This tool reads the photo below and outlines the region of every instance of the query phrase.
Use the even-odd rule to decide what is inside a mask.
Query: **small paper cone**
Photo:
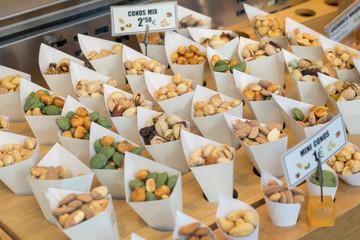
[[[124,163],[125,162],[124,170],[125,168],[125,185],[126,201],[149,226],[158,230],[165,231],[173,230],[175,226],[176,211],[182,212],[183,207],[182,203],[181,180],[181,176],[180,172],[176,170],[132,153],[126,151]],[[175,186],[169,198],[166,199],[144,202],[128,202],[132,192],[129,186],[129,182],[135,178],[135,174],[142,169],[147,169],[151,172],[167,172],[169,176],[176,175],[178,178]],[[155,219],[154,216],[158,216]]]
[[[215,203],[219,203],[219,194],[223,194],[227,196],[232,197],[233,193],[233,174],[234,168],[235,151],[232,147],[231,149],[233,156],[232,161],[224,163],[203,166],[191,167],[189,163],[191,153],[198,148],[204,148],[208,144],[213,144],[217,147],[223,146],[222,144],[199,136],[186,131],[181,131],[181,140],[182,146],[186,160],[190,168],[202,189],[207,198],[209,202]],[[210,175],[213,178],[209,178]]]
[[[134,116],[128,117],[111,117],[111,119],[120,136],[121,136],[133,142],[142,147],[144,147],[137,130],[137,117],[135,114]],[[111,114],[109,110],[108,103],[109,96],[114,92],[121,92],[125,94],[126,98],[131,98],[134,96],[133,95],[129,93],[124,91],[110,86],[106,84],[104,84],[104,96],[106,108],[108,112],[108,115],[111,116]],[[150,106],[152,106],[152,102],[145,100]]]
[[[60,115],[52,115],[50,116],[25,116],[25,120],[26,119],[32,131],[40,144],[45,145],[52,145],[60,141],[57,135],[58,129],[55,121]],[[20,82],[20,95],[21,109],[25,115],[24,109],[25,101],[28,96],[31,92],[35,92],[39,90],[48,90],[27,80],[21,79]],[[50,95],[55,93],[50,91],[49,91]],[[63,99],[59,94],[58,97]]]
[[[108,194],[105,198],[110,200],[105,210],[92,218],[67,229],[63,229],[54,216],[53,218],[56,222],[56,224],[70,239],[79,240],[85,239],[89,240],[106,239],[111,239],[118,240],[120,239],[117,226],[113,204],[112,200],[111,195]],[[79,194],[86,191],[77,191],[65,189],[49,188],[45,193],[46,197],[51,209],[57,208],[57,204],[67,195],[73,193]]]
[[[89,61],[96,71],[100,73],[116,80],[117,86],[121,86],[126,84],[125,72],[124,71],[122,59],[122,53],[118,53],[113,55],[94,60],[89,60]],[[77,34],[81,50],[86,57],[93,49],[99,53],[103,49],[111,50],[114,44],[120,44],[120,43],[98,38],[93,37],[81,34]]]
[[[38,143],[35,148],[31,158],[15,164],[0,168],[0,178],[3,183],[8,186],[10,190],[16,194],[23,195],[32,195],[33,193],[27,180],[26,180],[29,174],[31,167],[35,165],[40,158],[40,154],[39,145]],[[0,131],[0,149],[2,149],[3,145],[10,143],[23,145],[26,138],[29,137]]]
[[[141,141],[145,147],[154,159],[156,161],[160,163],[175,169],[181,173],[185,173],[189,171],[189,168],[184,157],[183,152],[182,146],[180,140],[172,141],[160,144],[150,145],[145,145],[143,138],[140,136]],[[153,115],[158,112],[146,108],[138,107],[137,123],[138,127],[138,131],[144,127],[145,127],[145,122],[149,119],[151,119]],[[188,131],[190,131],[190,125],[187,121]]]
[[[165,51],[165,45],[158,45],[148,44],[147,49],[147,56],[152,59],[159,61],[162,64],[167,67],[169,63],[168,63]],[[141,51],[145,56],[145,44],[143,43],[139,43]]]
[[[46,73],[50,63],[58,63],[64,58],[68,58],[72,61],[81,65],[85,65],[83,61],[63,52],[49,46],[43,43],[40,45],[39,56],[39,65],[41,73],[47,84],[52,91],[56,91],[59,95],[64,96],[70,95],[75,98],[76,96],[71,83],[71,78],[69,73],[64,74],[60,74],[50,75],[44,73]]]
[[[322,60],[323,58],[324,52],[321,46],[298,46],[290,45],[292,52],[298,57],[307,59],[311,61]],[[319,33],[295,21],[288,17],[286,17],[285,22],[285,33],[288,33],[289,31],[293,31],[297,28],[298,28],[300,33],[307,33],[312,36],[316,36],[319,37]]]
[[[321,166],[323,170],[327,170],[333,173],[335,177],[335,183],[336,187],[323,187],[323,196],[331,196],[333,200],[335,199],[335,195],[337,191],[339,182],[338,181],[338,177],[335,171],[325,163]],[[321,193],[320,186],[313,183],[310,180],[312,174],[306,178],[306,182],[308,190],[309,196],[321,196]]]
[[[290,71],[290,68],[288,67],[290,62],[294,60],[299,61],[301,58],[289,52],[284,49],[282,49],[283,54],[286,66],[287,66],[290,75],[294,86],[300,101],[311,104],[316,105],[325,105],[327,99],[327,95],[323,88],[322,87],[320,82],[310,82],[296,81],[293,77]]]
[[[56,167],[60,165],[65,165],[74,177],[65,179],[53,180],[43,180],[33,179],[27,178],[31,188],[45,217],[51,224],[56,225],[56,222],[54,218],[51,213],[51,209],[49,203],[46,199],[45,192],[48,188],[53,187],[89,192],[91,186],[94,175],[94,173],[73,155],[60,145],[56,143],[37,165],[38,166]],[[84,174],[86,175],[79,176],[79,174]]]
[[[190,9],[177,5],[178,7],[178,17],[179,21],[185,17],[191,14],[194,19],[199,19],[203,20],[206,24],[205,26],[195,27],[194,28],[208,29],[211,28],[211,22],[212,18],[208,16],[204,15]],[[181,28],[176,30],[177,32],[178,33],[190,39],[191,39],[191,36],[188,29],[190,28]]]
[[[282,227],[289,227],[295,225],[297,222],[298,217],[301,205],[301,204],[297,203],[291,204],[279,203],[271,201],[264,193],[264,197],[269,214],[272,222],[276,225]],[[268,181],[270,180],[274,180],[280,184],[280,186],[284,184],[279,180],[270,174],[265,171],[263,171],[261,175],[261,185],[262,191],[267,185],[268,187]]]
[[[172,31],[167,31],[165,34],[165,49],[168,61],[172,70],[173,70],[174,74],[178,74],[178,73],[182,75],[183,79],[192,79],[195,86],[198,84],[203,85],[204,80],[203,78],[204,68],[204,64],[190,65],[184,65],[172,63],[171,56],[174,52],[176,52],[179,46],[185,46],[187,49],[191,45],[196,46],[201,52],[206,53],[206,48],[195,42],[183,36]]]
[[[189,224],[199,221],[181,212],[176,211],[176,222],[172,237],[172,239],[176,240],[177,239],[188,239],[189,236],[183,235],[178,234],[179,229]],[[212,239],[216,239],[216,238],[213,232],[208,226],[203,223],[202,224],[200,221],[201,225],[200,224],[199,228],[207,228],[209,229],[209,233],[206,235],[212,237]]]
[[[274,83],[279,84],[284,88],[284,60],[283,55],[280,51],[279,53],[267,57],[252,61],[246,62],[246,65],[252,75],[261,79],[268,79]],[[240,37],[238,53],[242,62],[244,60],[243,55],[242,57],[241,52],[247,44],[252,43],[259,43],[257,42],[246,38]]]
[[[340,174],[338,174],[338,178],[339,177],[346,183],[353,186],[360,186],[360,172],[350,175],[348,175],[344,176]],[[359,147],[352,143],[349,142],[346,144],[352,146],[355,150],[356,152],[360,152],[360,151]]]
[[[259,236],[260,220],[260,218],[256,210],[252,207],[244,202],[232,198],[224,195],[220,194],[219,199],[220,199],[216,214],[216,218],[220,217],[226,219],[228,215],[238,210],[240,210],[244,209],[249,210],[255,212],[256,215],[259,221],[259,223],[256,227],[254,231],[251,235],[243,237],[233,237],[226,233],[222,231],[222,229],[219,224],[217,220],[216,223],[221,232],[225,235],[226,239],[231,240],[235,240],[239,239],[244,240],[257,240]]]

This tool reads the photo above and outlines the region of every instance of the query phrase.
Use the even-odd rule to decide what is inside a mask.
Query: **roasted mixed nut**
[[[123,169],[123,165],[124,157],[125,152],[131,152],[140,155],[142,154],[142,148],[138,146],[134,145],[126,140],[121,142],[115,142],[115,139],[111,136],[108,135],[96,140],[94,144],[94,148],[96,153],[90,160],[90,167],[94,169]]]
[[[268,42],[262,40],[258,43],[250,43],[248,44],[242,49],[241,54],[244,58],[244,62],[253,61],[251,60],[256,60],[267,57],[268,56],[274,55],[280,52],[282,50],[281,49],[277,44],[272,41]]]
[[[318,38],[319,37],[310,35],[307,33],[300,33],[299,29],[295,27],[294,31],[290,31],[286,33],[286,35],[290,43],[290,45],[297,46],[321,46],[321,44],[318,40]]]
[[[244,72],[249,74],[249,70],[250,69],[246,68],[246,63],[244,62],[240,62],[240,63],[236,60],[235,59],[225,60],[220,60],[220,57],[216,54],[212,56],[211,65],[214,71],[216,72],[233,73],[234,68],[235,69],[239,71]]]
[[[144,75],[144,71],[148,71],[161,74],[165,71],[164,67],[156,60],[149,60],[146,58],[139,58],[132,62],[131,60],[127,60],[123,63],[126,69],[126,75]]]
[[[346,81],[342,81],[338,80],[333,84],[328,84],[325,88],[326,91],[335,101],[340,102],[355,100],[356,100],[360,99],[360,89],[358,84],[353,82]]]
[[[47,90],[43,90],[41,89],[35,92],[31,92],[26,98],[24,106],[25,116],[31,116],[54,115],[60,115],[62,111],[62,109],[65,103],[66,102],[55,94],[50,94]]]
[[[201,19],[197,19],[191,14],[188,15],[179,20],[178,24],[178,28],[180,28],[197,27],[206,26],[206,23]]]
[[[101,80],[96,80],[92,82],[88,80],[84,79],[82,79],[76,83],[76,93],[78,97],[103,97],[104,92],[103,87],[103,82],[102,84]],[[116,80],[112,78],[108,80],[105,83],[113,87],[117,86],[116,85]]]
[[[165,86],[161,86],[158,90],[154,92],[154,94],[157,99],[157,101],[161,101],[176,97],[187,93],[192,91],[192,84],[190,80],[184,80],[181,75],[182,74],[175,74],[172,78],[172,83],[170,83]]]
[[[244,97],[250,101],[255,101],[272,100],[273,98],[272,94],[273,95],[285,96],[285,93],[280,86],[280,85],[272,83],[270,80],[261,80],[257,83],[250,83],[243,89],[243,93]]]
[[[147,169],[142,169],[136,173],[135,177],[136,179],[130,181],[129,186],[132,191],[131,196],[129,199],[129,202],[140,202],[167,199],[169,198],[175,186],[177,181],[177,175],[168,176],[168,172],[151,172]]]
[[[94,60],[109,56],[123,52],[122,51],[122,45],[120,44],[115,44],[112,46],[112,50],[105,49],[101,49],[99,54],[98,52],[94,50],[90,51],[90,53],[85,57],[89,60]]]
[[[266,16],[261,15],[257,15],[253,18],[251,22],[257,32],[260,36],[261,37],[277,37],[284,36],[285,30],[285,23],[284,19],[281,18],[271,14]]]
[[[343,175],[345,176],[354,174],[359,172],[360,170],[360,152],[356,151],[354,147],[349,145],[346,145],[345,147],[333,156],[327,161],[327,164],[338,174]]]
[[[88,110],[82,107],[78,107],[75,112],[71,111],[67,113],[65,117],[63,116],[56,120],[56,124],[58,125],[59,129],[63,131],[61,135],[65,137],[80,139],[88,140],[90,136],[90,127],[92,122],[95,122],[104,127],[109,129],[112,127],[112,123],[107,119],[105,117],[101,117],[99,113],[95,112],[89,113]]]
[[[194,117],[199,117],[208,116],[228,111],[236,107],[241,104],[241,101],[237,99],[232,100],[231,102],[223,101],[222,102],[220,94],[215,94],[210,98],[209,102],[205,101],[199,101],[194,103],[193,105],[194,111],[195,109]]]
[[[264,127],[256,120],[247,120],[244,122],[239,119],[231,121],[235,130],[234,134],[242,140],[246,145],[251,146],[275,141],[281,138],[287,135],[282,132],[283,128],[282,124],[276,123],[269,123]]]
[[[330,121],[333,117],[333,116],[329,111],[327,107],[321,106],[312,106],[307,116],[305,117],[303,112],[298,108],[293,108],[293,112],[294,116],[293,117],[295,121],[303,127],[306,127],[313,126],[326,123]]]
[[[171,55],[171,59],[174,64],[180,64],[185,65],[189,64],[191,65],[202,64],[205,62],[206,58],[206,53],[200,51],[196,46],[192,45],[190,45],[187,50],[186,46],[179,46],[176,52],[175,52]]]
[[[242,209],[233,212],[227,215],[226,219],[219,217],[217,218],[217,222],[223,232],[233,237],[243,237],[251,235],[259,224],[259,219],[256,213],[253,211],[246,209]]]
[[[154,33],[149,33],[149,44],[154,45],[164,45],[165,32],[152,32]],[[145,41],[145,35],[146,34],[142,33],[137,36],[139,44],[140,43],[144,43]]]
[[[145,124],[145,127],[140,129],[139,133],[144,139],[145,145],[151,145],[160,144],[180,139],[180,129],[189,130],[186,122],[175,114],[171,114],[168,118],[165,112],[159,112],[154,114],[152,118],[147,120]]]
[[[118,117],[120,116],[129,117],[133,116],[137,114],[137,108],[138,106],[146,108],[151,109],[151,105],[149,103],[145,102],[145,96],[141,93],[134,94],[132,98],[126,98],[125,94],[121,92],[113,92],[109,97],[107,102],[109,110],[111,113],[111,117]]]
[[[274,180],[269,180],[268,182],[268,186],[263,189],[263,191],[264,195],[270,199],[271,201],[281,203],[287,204],[298,203],[302,204],[304,202],[304,198],[305,192],[299,188],[297,187],[293,187],[293,188],[289,190],[285,184],[281,185],[279,185],[279,183]]]
[[[57,208],[52,210],[51,212],[58,220],[60,225],[65,229],[69,228],[82,222],[88,220],[102,212],[105,211],[109,203],[109,199],[105,198],[108,193],[108,190],[106,186],[101,186],[96,188],[95,188],[89,193],[82,193],[78,194],[72,193],[63,198],[58,204]]]
[[[360,57],[355,50],[351,49],[347,50],[347,48],[343,45],[338,45],[333,49],[327,49],[324,54],[328,61],[334,68],[334,69],[339,70],[353,69],[355,66],[353,60],[354,59],[360,59]]]
[[[329,75],[329,69],[325,66],[321,60],[315,61],[311,61],[307,59],[300,59],[299,61],[295,60],[292,61],[288,63],[289,70],[292,76],[296,81],[313,82],[319,82],[318,74],[319,72],[326,75]]]
[[[18,74],[14,75],[10,75],[3,78],[0,78],[0,95],[17,91],[19,91],[20,87],[20,78],[22,78],[22,75]]]
[[[6,131],[8,128],[8,123],[4,118],[2,114],[0,114],[0,131]]]
[[[68,58],[64,58],[58,63],[50,63],[48,69],[47,67],[47,71],[43,74],[47,75],[64,74],[69,73],[70,71],[70,59]]]
[[[40,166],[35,166],[30,169],[30,173],[31,173],[30,179],[46,180],[50,180],[65,179],[74,177],[70,170],[68,170],[67,166],[63,165],[60,165],[56,167],[50,166],[52,167]]]
[[[215,240],[209,235],[210,231],[208,227],[201,227],[201,223],[199,222],[194,222],[181,227],[180,229],[179,227],[178,234],[180,235],[187,236],[187,239],[198,240]]]
[[[191,153],[189,163],[190,167],[202,166],[215,164],[220,163],[228,162],[232,160],[234,156],[234,152],[231,150],[229,146],[225,144],[221,146],[217,147],[213,144],[208,144],[203,148],[199,147],[197,148]]]
[[[5,167],[10,165],[15,164],[28,159],[32,157],[35,148],[37,143],[36,139],[32,138],[28,137],[30,138],[26,138],[23,145],[17,144],[7,143],[9,144],[4,144],[0,150],[0,167]]]
[[[209,46],[214,49],[222,47],[228,42],[234,39],[237,36],[233,36],[231,33],[227,33],[223,32],[219,35],[214,35],[210,38],[206,38],[204,37],[200,39],[200,44],[205,47]]]

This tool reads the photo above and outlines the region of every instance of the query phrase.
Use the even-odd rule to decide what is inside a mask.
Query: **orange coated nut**
[[[75,114],[79,116],[80,117],[86,117],[88,115],[88,111],[84,108],[83,107],[79,107],[75,112]]]
[[[86,134],[86,129],[82,126],[78,126],[75,131],[74,134],[74,138],[78,139],[82,139]]]
[[[120,142],[121,143],[117,146],[119,147],[117,148],[119,152],[125,154],[125,152],[130,151],[133,149],[133,145],[129,142],[125,140],[126,141]]]
[[[271,84],[267,89],[268,91],[275,92],[277,90],[279,90],[279,85],[277,84]]]
[[[62,136],[72,138],[73,137],[71,131],[64,131],[62,134]]]
[[[172,54],[171,57],[172,62],[175,63],[177,62],[179,57],[177,52],[176,52]]]
[[[138,187],[132,192],[131,196],[133,201],[135,202],[139,202],[144,201],[146,200],[146,196],[143,188]]]
[[[162,199],[160,198],[164,195],[170,196],[170,189],[167,185],[163,185],[158,188],[154,190],[154,192],[155,196],[159,199]]]
[[[194,57],[195,53],[194,55],[194,52],[190,51],[186,51],[184,55],[184,56],[186,59],[190,59],[190,58]]]
[[[143,170],[138,171],[135,176],[137,178],[135,179],[141,180],[145,179],[149,174],[150,173],[149,170],[145,169],[141,169]]]
[[[60,108],[64,108],[63,107],[65,103],[65,101],[63,99],[56,97],[53,99],[53,105],[54,105]]]
[[[194,65],[199,63],[199,62],[198,58],[193,58],[195,57],[191,58],[188,60],[190,62],[188,63]]]
[[[41,96],[46,95],[44,91],[45,90],[39,90],[34,94],[34,98],[35,97],[41,98]]]
[[[85,118],[81,117],[75,115],[73,116],[72,117],[70,121],[71,125],[71,126],[77,128],[75,127],[82,126],[84,123],[84,119]]]
[[[178,53],[182,55],[185,54],[186,50],[186,47],[184,46],[179,46],[177,50]]]
[[[84,118],[84,120],[83,127],[88,130],[89,130],[91,125],[92,121],[91,117],[88,117],[88,116]]]
[[[46,104],[47,106],[52,104],[53,103],[53,99],[49,96],[45,95],[42,95],[40,99],[40,101]]]
[[[199,51],[199,50],[196,46],[192,45],[190,45],[189,48],[189,50],[195,53]]]
[[[187,64],[187,61],[185,57],[179,57],[177,61],[177,64],[183,64],[183,65]]]
[[[101,141],[102,146],[112,146],[113,142],[114,144],[115,139],[111,136],[105,136],[101,139],[100,143]]]

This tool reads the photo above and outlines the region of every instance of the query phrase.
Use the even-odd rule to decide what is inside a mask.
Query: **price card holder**
[[[175,0],[170,2],[163,2],[148,4],[134,5],[112,6],[111,7],[112,36],[115,36],[142,33],[146,31],[146,26],[148,26],[150,32],[156,32],[169,30],[173,30],[177,29],[178,25],[177,3]]]

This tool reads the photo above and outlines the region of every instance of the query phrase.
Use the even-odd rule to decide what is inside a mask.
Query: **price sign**
[[[299,184],[310,174],[317,168],[318,164],[317,160],[320,160],[322,164],[327,161],[332,156],[342,148],[344,147],[347,142],[346,134],[341,114],[339,114],[323,128],[309,138],[298,144],[283,155],[282,159],[288,187],[291,188]]]
[[[136,34],[145,32],[147,24],[150,32],[154,32],[177,29],[178,24],[177,9],[177,2],[160,2],[158,3],[135,5],[111,6],[112,35],[113,36],[128,34]]]

